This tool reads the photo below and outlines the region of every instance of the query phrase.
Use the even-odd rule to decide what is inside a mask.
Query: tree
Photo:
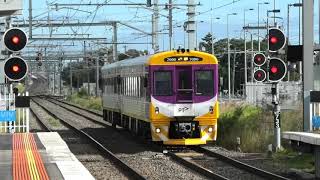
[[[232,70],[235,69],[234,83],[230,83],[234,85],[235,92],[238,90],[242,90],[242,84],[244,84],[244,52],[243,54],[244,46],[244,39],[238,39],[234,38],[230,40],[230,60],[231,76],[231,80],[233,79],[232,74]],[[227,37],[214,42],[215,54],[218,60],[219,64],[219,76],[224,80],[219,84],[222,84],[221,89],[226,91],[228,88],[228,64],[227,41]],[[199,43],[204,47],[206,52],[211,54],[212,50],[212,34],[208,33],[201,39],[203,40]],[[251,42],[247,41],[247,49],[248,53],[247,54],[248,80],[250,80],[251,76],[250,70],[252,55],[250,52],[251,48]],[[261,50],[267,49],[267,41],[265,38],[261,43]],[[253,42],[253,50],[256,51],[258,50],[258,43],[255,39]],[[236,66],[233,69],[233,63]],[[233,62],[235,57],[235,64]]]

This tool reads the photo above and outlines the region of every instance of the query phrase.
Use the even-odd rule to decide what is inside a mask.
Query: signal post
[[[277,55],[273,53],[275,53],[282,49],[286,43],[286,39],[283,32],[277,28],[269,28],[268,31],[268,57],[261,53],[255,54],[253,61],[255,65],[257,70],[256,69],[253,76],[256,82],[264,82],[272,84],[271,92],[272,96],[272,102],[274,105],[273,111],[274,119],[274,140],[273,149],[276,151],[281,148],[281,117],[280,119],[281,110],[280,105],[278,84],[285,76],[287,72],[287,67],[283,60],[273,56]]]

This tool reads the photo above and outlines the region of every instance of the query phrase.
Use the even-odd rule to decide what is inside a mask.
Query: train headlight
[[[213,114],[213,106],[210,106],[209,109],[210,114]]]
[[[157,128],[155,129],[156,133],[160,133],[161,132],[160,128]]]
[[[209,134],[210,133],[213,131],[213,127],[209,127],[208,130]]]
[[[159,108],[157,107],[155,107],[155,113],[158,114],[159,114]]]

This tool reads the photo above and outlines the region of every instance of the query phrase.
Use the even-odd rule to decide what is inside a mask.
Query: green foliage
[[[314,165],[315,162],[314,155],[309,153],[305,154],[301,154],[291,150],[285,149],[283,150],[273,154],[272,156],[273,162],[281,166],[282,165],[286,166],[288,168],[301,169],[307,172],[314,173],[315,168]]]
[[[24,84],[20,83],[19,83],[14,87],[18,88],[18,92],[21,93],[25,91],[25,87]]]
[[[73,94],[73,95],[68,97],[67,100],[75,104],[77,104],[81,106],[82,107],[89,109],[98,110],[102,110],[102,103],[101,98],[91,97],[86,95],[86,90],[85,93],[82,94],[81,91],[79,93]]]
[[[266,152],[268,144],[272,144],[273,140],[273,117],[272,110],[267,110],[257,107],[251,105],[243,104],[240,105],[222,105],[222,110],[218,124],[218,133],[217,144],[229,149],[236,149],[236,138],[239,137],[241,138],[241,147],[242,151],[247,152]],[[282,112],[281,117],[281,125],[282,131],[302,131],[302,107],[297,110],[293,110]]]
[[[78,93],[77,95],[80,97],[87,97],[88,96],[87,89],[85,88],[81,88]]]

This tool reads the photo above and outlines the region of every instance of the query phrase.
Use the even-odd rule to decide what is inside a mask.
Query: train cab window
[[[213,78],[213,71],[211,70],[203,70],[199,71],[196,71],[195,74],[196,93],[196,95],[205,96],[213,96],[213,83],[214,85]]]
[[[157,96],[171,96],[172,94],[172,75],[171,71],[158,71],[154,72],[154,94]]]

